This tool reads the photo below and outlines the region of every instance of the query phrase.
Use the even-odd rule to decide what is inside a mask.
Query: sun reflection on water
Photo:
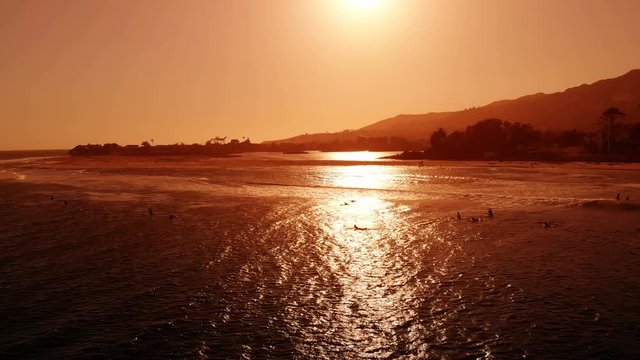
[[[335,152],[327,153],[329,156],[329,160],[346,161],[376,161],[380,155],[379,153],[366,151],[354,151],[350,152]]]
[[[404,259],[398,256],[398,247],[401,242],[414,240],[405,233],[407,227],[403,215],[408,209],[404,206],[385,200],[377,189],[389,188],[396,174],[394,167],[374,166],[350,166],[327,169],[334,185],[341,188],[363,190],[345,190],[340,199],[331,199],[316,208],[317,215],[329,243],[322,255],[323,261],[338,280],[341,296],[333,305],[331,311],[333,320],[330,331],[344,343],[356,344],[360,353],[374,352],[388,357],[393,354],[385,351],[395,348],[398,337],[397,329],[401,328],[414,338],[422,327],[413,321],[416,317],[415,306],[415,288],[406,285],[413,273],[411,269],[404,269]]]
[[[387,166],[367,165],[359,165],[355,166],[333,167],[327,169],[326,174],[326,181],[331,185],[336,187],[347,188],[378,189],[390,189],[393,185],[393,183],[399,175],[394,167]]]

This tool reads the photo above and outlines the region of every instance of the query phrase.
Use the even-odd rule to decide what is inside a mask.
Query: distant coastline
[[[248,152],[269,151],[280,151],[284,152],[303,151],[297,146],[286,146],[254,144],[248,139],[241,141],[233,139],[228,142],[224,142],[225,138],[216,138],[216,140],[209,140],[203,144],[194,143],[190,144],[179,143],[170,145],[153,145],[146,140],[139,145],[128,145],[122,146],[115,143],[78,145],[67,152],[72,156],[88,156],[111,155],[136,156],[196,156],[219,157],[229,157]]]
[[[188,144],[180,143],[169,145],[153,145],[146,140],[139,145],[127,145],[123,146],[115,143],[77,145],[67,153],[72,156],[89,156],[112,155],[135,156],[196,156],[223,157],[236,156],[243,153],[256,152],[277,152],[285,154],[305,154],[309,151],[335,152],[350,151],[416,151],[424,148],[426,140],[410,142],[402,138],[387,137],[375,138],[361,138],[354,141],[341,141],[326,143],[253,143],[248,139],[241,141],[235,139],[225,142],[226,138],[218,137],[213,140],[209,140],[202,144]]]
[[[200,144],[153,145],[146,140],[139,145],[122,146],[115,143],[78,145],[67,153],[72,156],[118,155],[133,156],[191,156],[228,157],[250,152],[279,152],[285,154],[305,154],[312,150],[325,152],[366,151],[402,151],[401,153],[384,158],[399,160],[433,160],[530,161],[640,162],[640,122],[622,122],[626,114],[612,107],[607,109],[601,114],[598,132],[589,132],[576,129],[557,131],[535,129],[532,125],[495,119],[486,119],[469,126],[463,131],[456,131],[449,133],[443,128],[439,128],[431,134],[428,141],[426,139],[411,141],[396,137],[361,137],[354,140],[333,141],[326,143],[311,142],[303,143],[266,143],[256,144],[247,139],[241,141],[233,139],[226,143],[226,137],[217,137]]]
[[[335,132],[315,133],[308,133],[269,142],[318,143],[330,143],[340,141],[353,140],[363,137],[399,137],[412,141],[426,137],[439,128],[444,128],[450,131],[461,131],[480,120],[494,118],[531,125],[538,129],[558,132],[568,129],[576,129],[582,131],[594,131],[598,128],[599,117],[605,108],[614,107],[626,113],[625,121],[640,121],[640,69],[635,69],[617,77],[604,79],[588,84],[584,84],[547,94],[539,92],[512,99],[498,99],[488,104],[450,111],[421,113],[402,113],[370,124],[360,128]]]
[[[448,133],[441,127],[430,135],[430,147],[419,151],[407,151],[387,158],[403,160],[487,160],[510,161],[582,161],[593,162],[604,161],[627,162],[640,162],[640,122],[621,122],[625,114],[618,109],[612,107],[605,110],[600,117],[600,126],[598,132],[589,132],[573,129],[558,131],[539,131],[529,124],[513,123],[497,119],[488,119],[480,121],[468,127],[463,131]]]

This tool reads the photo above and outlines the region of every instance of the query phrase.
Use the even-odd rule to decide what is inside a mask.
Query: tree
[[[607,149],[607,153],[611,152],[610,151],[611,145],[611,133],[612,129],[615,125],[616,120],[627,115],[615,107],[609,107],[600,115],[599,119],[601,123],[603,141],[606,136]]]
[[[447,157],[457,159],[461,158],[465,156],[466,134],[460,131],[455,131],[450,133],[445,140],[444,146],[445,152],[442,154]]]
[[[468,127],[465,132],[467,136],[466,146],[473,152],[479,153],[490,152],[499,153],[505,148],[508,143],[507,123],[506,123],[499,119],[492,118],[480,121],[475,124]]]
[[[583,145],[585,141],[585,132],[577,129],[571,130],[565,130],[561,132],[557,135],[557,142],[560,147],[564,147],[577,146]]]
[[[141,144],[142,147],[149,147],[152,145],[147,141],[143,141]]]
[[[507,130],[510,143],[509,146],[512,150],[518,149],[519,150],[525,150],[539,142],[541,135],[541,133],[533,128],[530,124],[524,124],[518,122],[514,123],[505,123],[506,129]]]
[[[437,148],[441,147],[444,143],[447,136],[446,132],[443,128],[439,128],[434,132],[433,132],[430,138],[430,143],[432,148]]]
[[[633,150],[640,150],[640,122],[636,122],[629,127],[629,141],[631,144]]]

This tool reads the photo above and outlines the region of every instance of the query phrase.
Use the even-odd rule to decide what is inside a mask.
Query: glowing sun
[[[364,9],[362,10],[374,8],[380,6],[382,0],[345,0],[346,4],[353,8],[362,9]]]

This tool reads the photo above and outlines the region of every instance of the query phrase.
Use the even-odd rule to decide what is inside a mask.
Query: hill
[[[528,123],[541,130],[561,130],[574,128],[589,131],[596,129],[598,116],[607,108],[613,106],[618,108],[627,114],[627,119],[634,120],[640,119],[640,69],[636,69],[616,78],[601,80],[591,84],[585,84],[560,92],[549,94],[540,93],[521,97],[516,99],[497,101],[484,106],[460,111],[444,112],[436,112],[424,114],[403,114],[377,122],[356,130],[333,133],[306,134],[286,139],[267,142],[315,143],[352,139],[363,136],[367,137],[396,136],[408,139],[428,138],[433,131],[442,126],[448,131],[461,130],[483,119],[496,118],[512,122]]]

